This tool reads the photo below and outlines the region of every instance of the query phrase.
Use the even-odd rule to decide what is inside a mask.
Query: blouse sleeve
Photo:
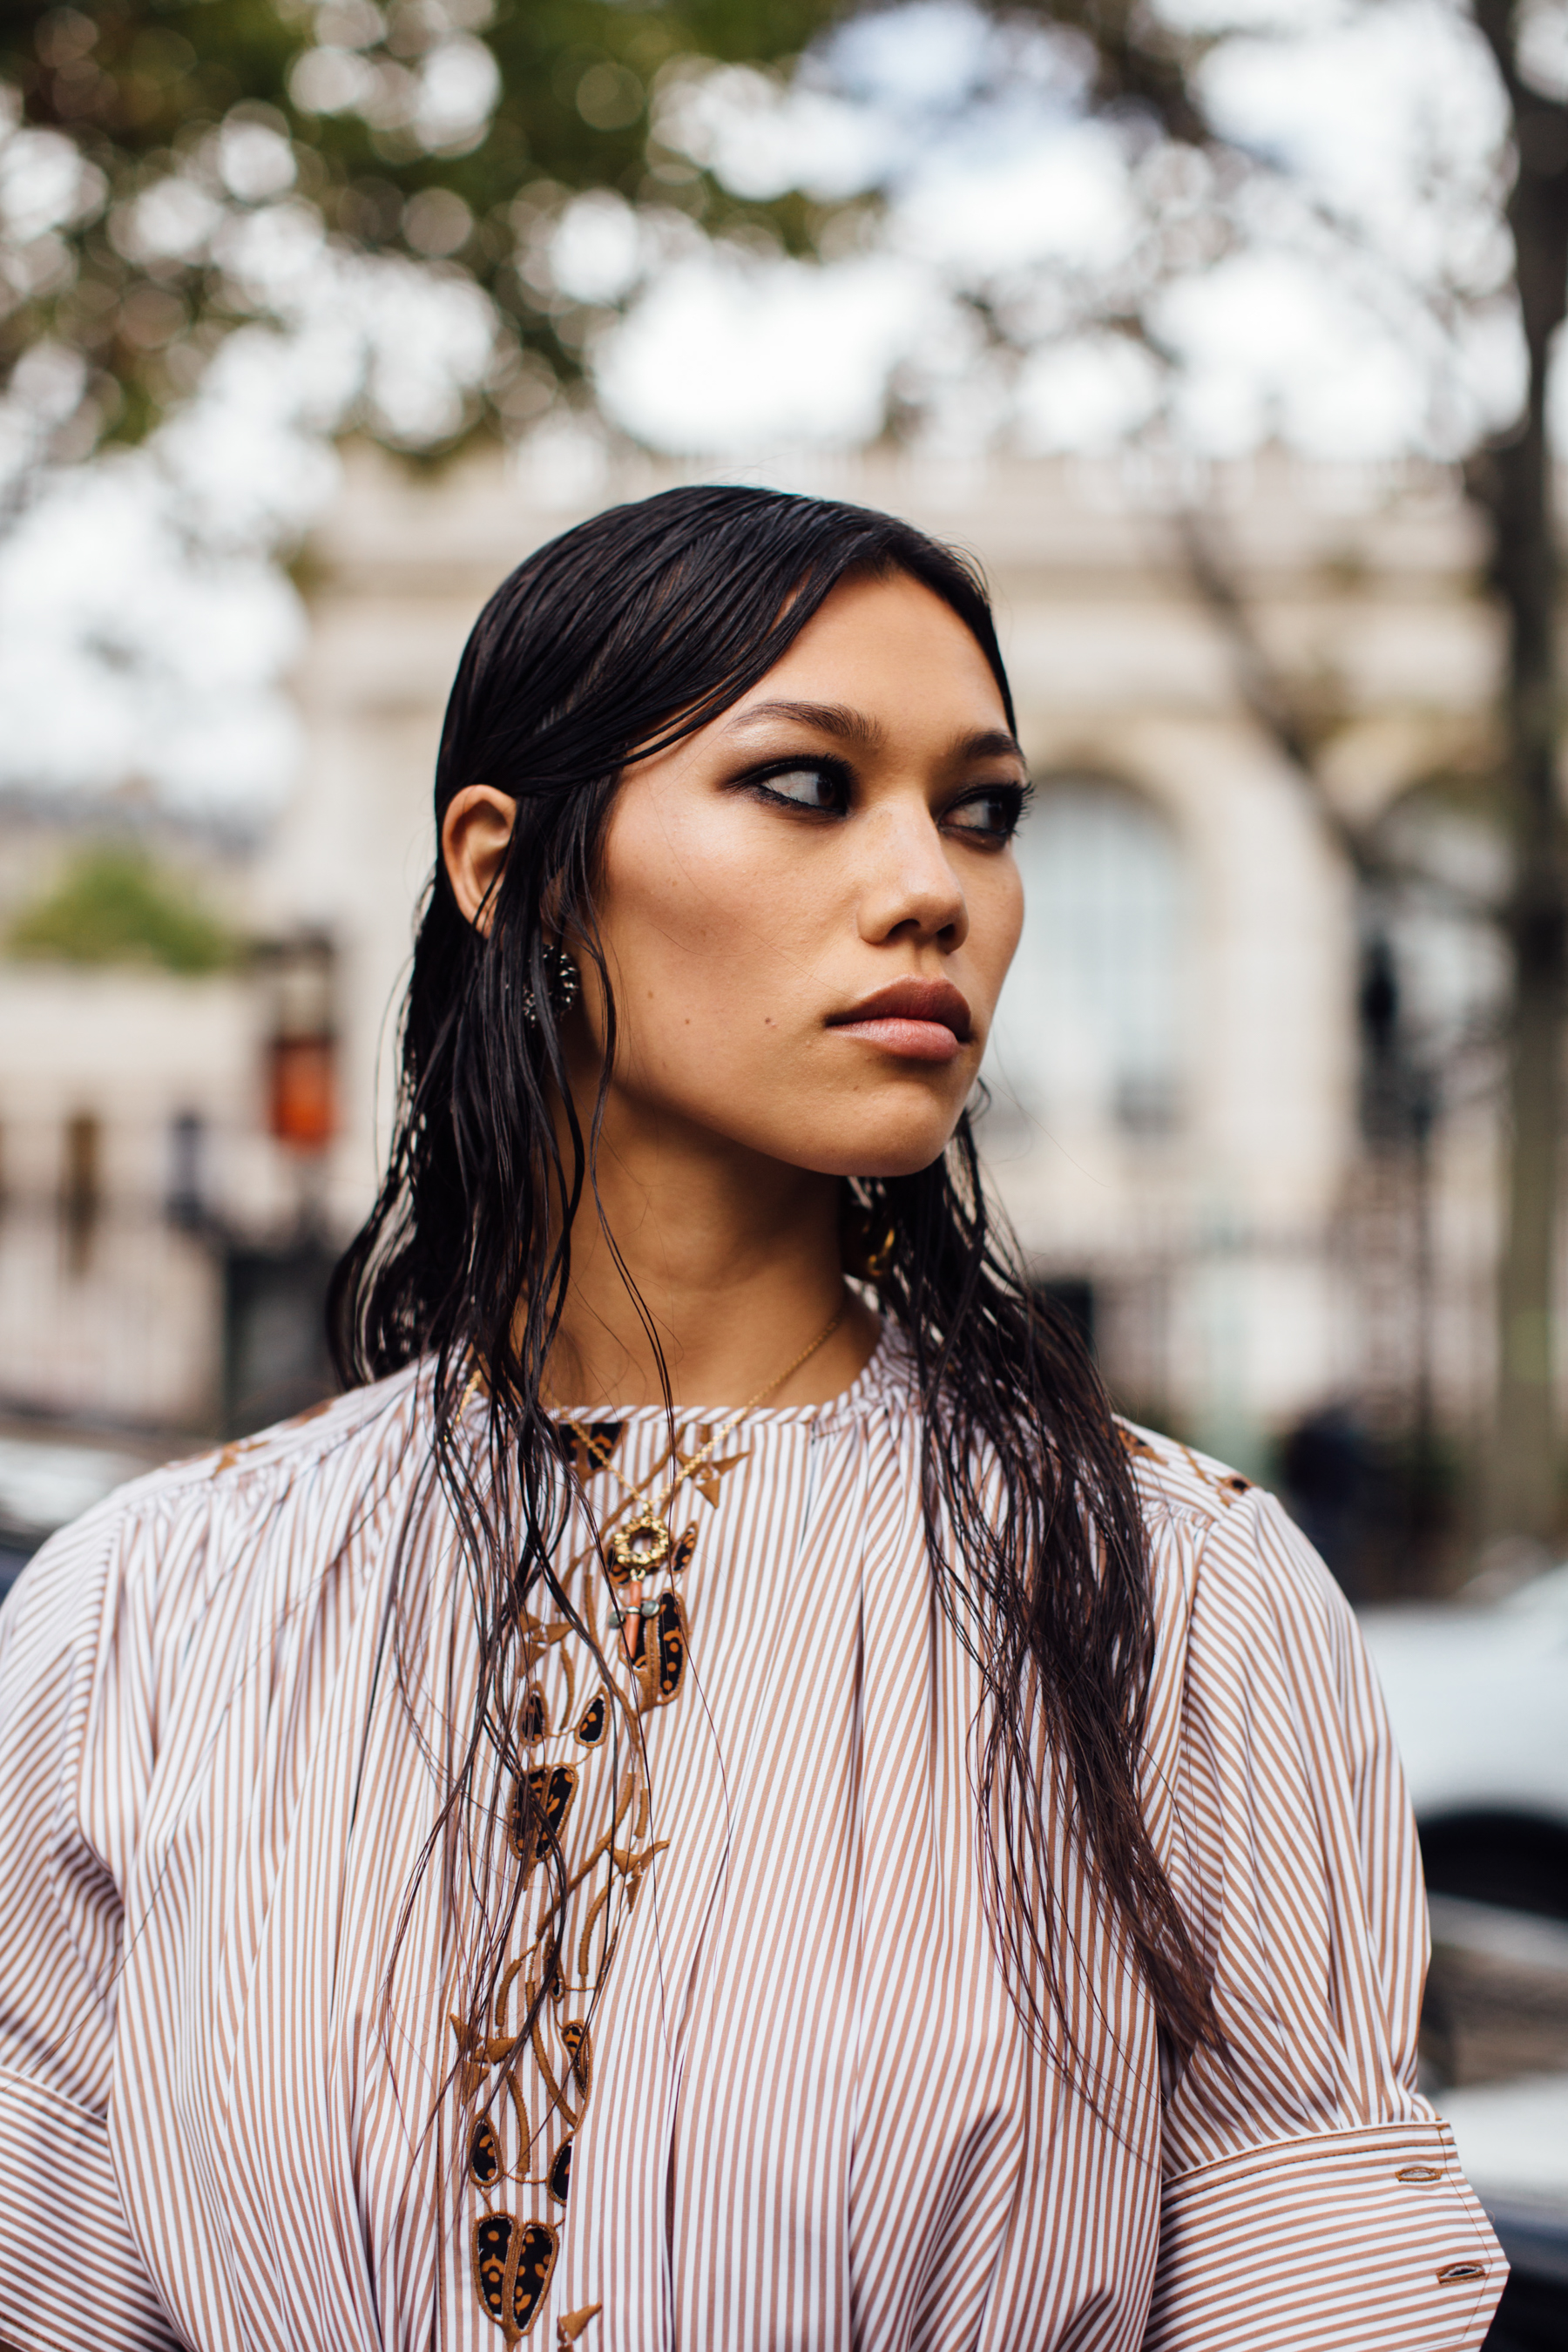
[[[26,1570],[0,1614],[0,2341],[22,2352],[68,2352],[87,2342],[108,2352],[162,2352],[178,2342],[141,2259],[122,2210],[110,2150],[116,1986],[125,1929],[120,1890],[151,1767],[155,1717],[144,1635],[125,1574],[129,1514],[112,1501],[51,1541]]]
[[[1352,1616],[1317,1557],[1272,1499],[1229,1479],[1219,1510],[1172,1541],[1158,1585],[1162,1622],[1151,1724],[1152,1813],[1179,1899],[1210,1969],[1226,2053],[1198,2053],[1166,2086],[1160,2258],[1145,2352],[1463,2352],[1480,2344],[1507,2274],[1500,2247],[1458,2163],[1451,2134],[1415,2088],[1416,2030],[1428,1948],[1424,1890],[1414,1820],[1374,1675]]]

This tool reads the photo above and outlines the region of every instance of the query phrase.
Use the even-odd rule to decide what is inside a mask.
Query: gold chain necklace
[[[637,1581],[659,1569],[669,1558],[674,1545],[668,1517],[681,1485],[698,1476],[712,1455],[745,1415],[763,1402],[826,1345],[842,1323],[847,1306],[842,1303],[832,1320],[803,1350],[733,1412],[694,1454],[686,1457],[671,1445],[677,1467],[658,1504],[644,1499],[657,1482],[665,1465],[661,1464],[643,1481],[633,1486],[611,1463],[606,1465],[627,1491],[616,1517],[638,1504],[643,1505],[610,1534],[605,1547],[605,1564],[616,1584]]]

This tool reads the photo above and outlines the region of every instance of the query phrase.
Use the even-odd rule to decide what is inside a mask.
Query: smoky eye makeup
[[[733,780],[731,787],[776,805],[784,805],[809,814],[836,814],[845,813],[852,799],[854,778],[847,762],[830,756],[809,755],[780,758],[748,769]]]
[[[976,840],[999,845],[1012,839],[1034,795],[1033,787],[1026,782],[1012,779],[969,788],[943,811],[940,820],[944,830],[960,833]]]
[[[847,814],[855,798],[856,777],[850,763],[831,754],[784,755],[747,768],[731,780],[726,788],[807,816],[830,817]],[[1033,787],[1025,781],[1009,778],[966,787],[931,813],[940,828],[977,846],[1000,847],[1012,838],[1033,795]]]

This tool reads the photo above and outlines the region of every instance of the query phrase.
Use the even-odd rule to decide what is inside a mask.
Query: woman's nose
[[[862,853],[867,863],[860,899],[859,929],[869,943],[882,943],[904,934],[922,941],[939,940],[951,950],[963,944],[970,922],[965,898],[940,833],[922,800],[920,807],[879,810],[863,835]]]

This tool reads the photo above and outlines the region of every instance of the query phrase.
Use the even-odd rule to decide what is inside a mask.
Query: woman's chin
[[[915,1175],[940,1159],[950,1142],[958,1119],[920,1122],[916,1127],[850,1119],[836,1123],[831,1131],[817,1138],[797,1132],[784,1154],[791,1163],[837,1176],[879,1181]]]

